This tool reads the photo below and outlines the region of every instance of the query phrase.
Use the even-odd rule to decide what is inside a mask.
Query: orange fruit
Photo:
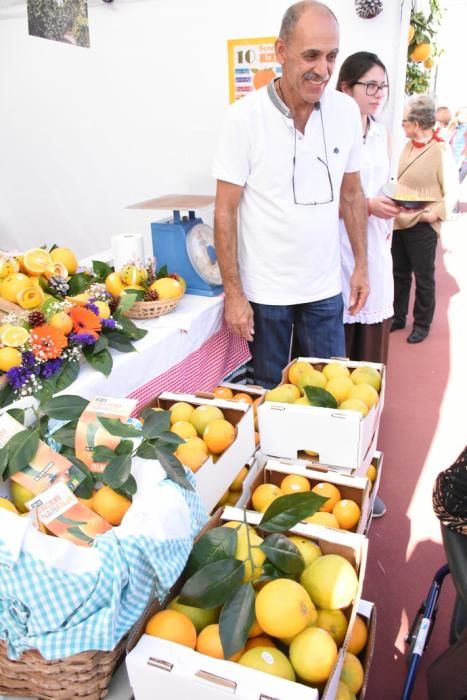
[[[186,439],[186,444],[192,448],[196,447],[201,450],[207,455],[208,455],[208,448],[206,444],[203,439],[197,436],[195,437],[190,437]]]
[[[312,684],[317,684],[326,682],[332,672],[337,658],[338,652],[336,644],[330,634],[324,630],[317,627],[309,627],[299,634],[292,642],[290,646],[289,653],[290,660],[295,671],[300,678]]]
[[[256,619],[265,633],[274,637],[285,638],[299,634],[307,625],[314,608],[309,595],[303,586],[293,580],[280,578],[269,582],[257,593],[255,607]]]
[[[147,623],[145,629],[146,634],[154,636],[186,646],[192,649],[195,649],[197,638],[196,629],[191,619],[179,611],[168,609],[159,612],[152,616]]]
[[[221,659],[225,658],[220,636],[218,624],[212,624],[205,627],[200,633],[196,641],[196,651],[211,657]],[[229,658],[233,661],[237,661],[241,657],[245,649],[241,649]]]
[[[171,426],[170,431],[176,434],[180,437],[184,439],[193,438],[197,436],[196,430],[192,424],[187,421],[181,421],[178,421]]]
[[[210,421],[203,432],[203,439],[211,453],[216,454],[220,454],[226,450],[231,445],[235,439],[235,427],[225,419],[215,419]]]
[[[4,347],[0,349],[0,371],[6,372],[14,367],[19,367],[22,363],[22,356],[20,352],[16,348],[10,347]]]
[[[236,401],[240,401],[245,402],[249,404],[253,404],[253,400],[252,396],[244,392],[239,392],[235,394],[234,394],[232,398]]]
[[[311,491],[319,495],[328,499],[319,510],[322,512],[326,512],[331,513],[335,504],[341,499],[341,494],[338,488],[332,484],[325,482],[320,482],[314,486]]]
[[[7,276],[2,282],[1,287],[1,294],[4,298],[13,303],[17,303],[17,296],[20,291],[31,286],[31,281],[28,276],[20,272],[17,272]]]
[[[344,641],[348,626],[348,621],[342,610],[331,610],[321,609],[317,611],[317,618],[315,626],[325,630],[331,635],[338,647],[342,645]]]
[[[13,257],[0,257],[0,279],[3,279],[10,275],[15,273],[19,271],[20,267],[18,261]]]
[[[248,639],[256,637],[263,634],[263,631],[256,618],[248,634]]]
[[[78,261],[76,256],[73,251],[68,248],[64,247],[57,247],[50,252],[50,256],[53,262],[62,264],[65,268],[69,276],[75,274],[78,267]]]
[[[331,528],[340,529],[339,523],[336,517],[332,513],[324,512],[317,512],[310,516],[304,518],[304,522],[307,522],[313,524]]]
[[[121,279],[120,274],[116,272],[112,272],[106,277],[105,282],[105,286],[107,291],[114,296],[119,296],[123,293],[124,285]]]
[[[259,647],[251,648],[242,655],[238,662],[240,665],[290,681],[295,681],[296,677],[292,666],[286,655],[275,647],[268,646],[264,647]]]
[[[107,303],[98,300],[93,302],[93,305],[97,307],[99,311],[99,318],[107,319],[110,317],[111,313],[110,308]]]
[[[3,331],[0,338],[1,343],[5,346],[15,348],[24,345],[27,341],[29,337],[29,333],[24,327],[20,326],[11,326]]]
[[[175,402],[170,408],[170,423],[173,424],[180,421],[189,421],[192,414],[195,409],[192,405],[186,402]]]
[[[377,473],[376,467],[372,464],[369,465],[366,476],[373,484],[375,480],[376,479]]]
[[[338,404],[339,404],[347,399],[351,390],[354,386],[352,380],[347,376],[336,376],[329,380],[328,381],[325,387],[325,390],[332,394],[336,400]]]
[[[379,392],[381,388],[381,376],[379,372],[376,368],[366,365],[361,365],[353,370],[351,374],[351,378],[354,384],[366,383],[371,385]]]
[[[371,385],[366,383],[361,383],[357,384],[354,384],[349,393],[348,398],[352,399],[356,398],[364,401],[369,410],[373,406],[377,404],[379,400],[379,395],[375,388]]]
[[[281,491],[285,494],[297,493],[310,491],[311,487],[309,482],[307,478],[301,475],[289,474],[282,479],[280,486]]]
[[[355,655],[358,655],[365,648],[368,637],[368,632],[366,624],[361,616],[357,615],[353,625],[349,642],[347,646],[347,651]]]
[[[435,62],[433,58],[429,58],[424,61],[423,62],[424,67],[429,70],[432,69],[435,64]]]
[[[184,293],[182,285],[176,280],[169,277],[158,279],[151,284],[149,288],[158,292],[159,296],[159,299],[175,299],[181,297]]]
[[[248,467],[244,465],[235,478],[232,482],[229,487],[231,491],[240,491],[242,487],[243,482],[248,474]]]
[[[224,417],[223,413],[217,406],[205,404],[203,404],[196,407],[192,412],[189,418],[187,418],[195,427],[199,436],[202,437],[205,429],[209,422],[215,419],[223,419]]]
[[[296,385],[299,377],[301,375],[305,372],[313,368],[308,362],[302,361],[296,361],[289,367],[287,378],[289,383]]]
[[[318,558],[303,571],[300,577],[300,582],[308,592],[312,601],[318,608],[330,610],[343,609],[350,605],[356,594],[358,587],[358,577],[353,567],[348,560],[338,554],[327,554]]]
[[[50,325],[61,330],[67,336],[73,329],[73,322],[71,318],[67,313],[63,311],[59,311],[51,316],[48,322]]]
[[[178,445],[177,449],[174,453],[182,464],[195,473],[196,473],[208,458],[207,453],[194,444],[183,443],[185,444]]]
[[[332,513],[338,520],[340,528],[347,530],[355,529],[359,521],[361,512],[360,508],[356,502],[350,499],[345,499],[338,501],[334,506]]]
[[[16,508],[13,503],[6,498],[2,497],[0,497],[0,508],[10,511],[10,512],[18,514],[18,512]]]
[[[355,695],[359,692],[363,684],[364,678],[364,670],[362,665],[358,658],[353,654],[349,652],[346,652],[344,658],[340,679]]]
[[[120,524],[126,512],[131,505],[131,501],[109,487],[105,485],[100,488],[95,494],[93,498],[93,510],[110,523],[115,526]]]
[[[350,373],[348,368],[344,364],[337,362],[330,362],[323,368],[322,372],[328,381],[335,377],[349,377]]]
[[[222,399],[231,399],[233,396],[233,392],[230,388],[221,386],[217,386],[213,391],[214,394],[217,398]]]
[[[17,297],[17,303],[23,308],[28,310],[36,308],[40,306],[44,300],[45,296],[43,290],[39,287],[35,285],[31,285],[31,287],[25,288],[18,292]]]
[[[367,405],[363,400],[356,398],[348,398],[340,403],[339,408],[341,410],[346,410],[353,411],[361,413],[363,417],[368,415],[368,409]]]
[[[356,696],[351,692],[347,685],[340,681],[339,680],[337,688],[337,693],[334,700],[356,700]]]
[[[265,484],[260,484],[254,491],[252,495],[252,504],[254,509],[259,512],[265,512],[271,503],[277,498],[284,495],[281,489],[273,484],[267,483]]]
[[[303,558],[305,563],[305,567],[312,563],[315,559],[322,555],[322,552],[319,546],[314,542],[306,538],[296,535],[291,535],[287,538],[292,541],[299,550]]]
[[[253,87],[257,90],[266,85],[270,82],[276,77],[275,71],[271,68],[263,68],[257,70],[253,74]]]
[[[42,248],[34,248],[24,252],[22,264],[29,275],[42,275],[47,268],[52,266],[53,261],[48,251]]]
[[[246,651],[252,648],[259,647],[277,647],[274,643],[270,638],[266,636],[261,635],[250,639],[249,638],[245,646],[245,651]]]
[[[433,46],[429,43],[422,43],[417,45],[413,51],[411,52],[410,57],[413,61],[418,62],[422,62],[430,58],[433,52]]]

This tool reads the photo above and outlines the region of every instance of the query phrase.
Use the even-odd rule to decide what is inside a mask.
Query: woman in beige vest
[[[456,204],[458,192],[458,180],[454,160],[449,147],[435,132],[435,103],[430,96],[419,96],[410,100],[406,107],[402,124],[408,140],[401,154],[399,162],[398,184],[402,188],[417,192],[419,198],[431,201],[424,209],[406,210],[395,219],[392,247],[394,283],[394,316],[390,332],[405,328],[413,272],[415,278],[415,300],[413,312],[413,330],[407,339],[407,343],[420,343],[428,336],[435,309],[435,258],[437,242],[442,222],[448,218]]]

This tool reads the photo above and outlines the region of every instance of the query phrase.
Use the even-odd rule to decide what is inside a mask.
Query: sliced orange
[[[43,273],[47,279],[53,276],[58,276],[66,278],[69,276],[67,267],[63,263],[59,262],[53,262],[52,264],[46,267]]]
[[[23,258],[23,266],[28,273],[32,275],[42,275],[48,267],[52,266],[53,262],[51,257],[47,250],[40,248],[34,248],[25,252]]]
[[[22,308],[27,309],[33,309],[39,307],[43,303],[45,296],[43,291],[41,287],[34,285],[30,287],[22,290],[17,294],[17,302]]]
[[[8,347],[18,347],[22,345],[27,341],[29,337],[29,333],[24,327],[18,326],[11,326],[2,332],[0,339],[2,344]]]

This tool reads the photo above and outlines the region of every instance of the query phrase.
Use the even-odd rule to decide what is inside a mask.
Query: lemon
[[[21,354],[17,349],[9,347],[4,347],[0,349],[0,371],[6,372],[14,367],[19,367],[22,362],[22,358]]]
[[[6,346],[15,348],[25,344],[29,337],[29,332],[24,328],[20,326],[12,326],[2,332],[0,339],[2,344]]]

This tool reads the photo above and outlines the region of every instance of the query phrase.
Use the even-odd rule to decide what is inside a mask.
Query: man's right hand
[[[226,294],[224,302],[224,315],[228,328],[235,334],[249,341],[253,341],[254,329],[253,311],[250,304],[244,295],[240,294]]]

